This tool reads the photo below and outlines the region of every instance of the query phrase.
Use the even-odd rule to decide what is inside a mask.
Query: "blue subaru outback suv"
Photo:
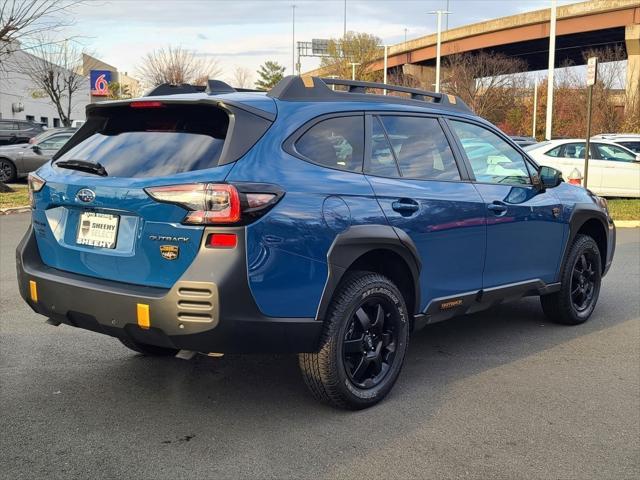
[[[308,387],[316,398],[342,408],[359,409],[377,403],[388,393],[399,376],[412,331],[453,316],[482,310],[504,301],[538,294],[547,317],[562,324],[580,324],[592,314],[615,248],[615,230],[604,200],[584,189],[563,182],[558,171],[539,166],[497,128],[475,115],[456,97],[400,87],[332,79],[286,77],[267,94],[235,90],[222,82],[212,81],[204,92],[192,86],[161,86],[142,99],[88,105],[86,122],[50,162],[29,177],[33,222],[17,250],[18,277],[22,298],[52,325],[65,324],[113,336],[134,351],[147,355],[175,355],[179,352],[295,352]]]

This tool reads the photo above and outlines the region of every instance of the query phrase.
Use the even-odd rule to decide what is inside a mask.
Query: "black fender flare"
[[[318,308],[315,320],[323,320],[325,316],[334,293],[344,274],[355,261],[363,255],[374,250],[386,249],[399,255],[407,264],[411,272],[415,295],[415,305],[413,314],[418,313],[420,305],[420,289],[419,278],[422,265],[416,246],[407,233],[400,229],[387,225],[376,224],[352,226],[337,235],[327,253],[328,275]]]
[[[602,266],[603,270],[605,269],[606,259],[614,255],[612,250],[609,254],[610,249],[615,248],[615,243],[610,246],[608,231],[609,220],[605,212],[592,203],[576,203],[569,219],[569,232],[567,240],[565,243],[561,261],[558,273],[562,272],[568,256],[569,250],[582,226],[589,220],[595,219],[601,224],[604,234],[604,239],[606,243],[605,251],[600,253],[603,257]]]

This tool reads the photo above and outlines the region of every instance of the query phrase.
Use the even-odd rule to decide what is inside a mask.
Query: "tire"
[[[557,292],[541,296],[541,305],[546,316],[554,322],[567,325],[577,325],[587,321],[595,308],[598,299],[601,283],[602,271],[600,251],[595,241],[587,235],[578,235],[572,245],[561,273],[561,289]]]
[[[174,349],[162,347],[136,342],[128,338],[118,338],[123,345],[132,350],[138,353],[142,354],[146,356],[175,356],[179,351],[178,349]]]
[[[334,407],[355,410],[370,407],[384,398],[392,388],[399,375],[408,346],[409,334],[409,317],[404,299],[397,287],[387,278],[377,273],[365,272],[353,272],[347,274],[336,291],[328,311],[319,351],[315,353],[300,353],[299,364],[306,384],[315,398]]]
[[[9,160],[5,158],[0,158],[0,182],[5,183],[10,183],[15,181],[17,177],[17,173],[15,165]]]

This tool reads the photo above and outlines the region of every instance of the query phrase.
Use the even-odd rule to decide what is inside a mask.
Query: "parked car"
[[[598,140],[608,140],[625,147],[631,150],[636,154],[640,154],[640,134],[600,134],[591,138]]]
[[[522,136],[511,136],[511,138],[518,146],[523,147],[533,145],[537,143],[536,139],[532,137]]]
[[[0,120],[0,145],[23,143],[28,142],[29,139],[44,131],[44,127],[40,124],[34,122],[15,120]]]
[[[560,171],[536,165],[507,135],[474,114],[456,97],[402,87],[334,79],[305,79],[287,76],[267,94],[236,92],[224,83],[211,81],[207,92],[184,93],[188,86],[161,89],[172,94],[88,105],[87,122],[53,159],[30,176],[33,224],[17,248],[18,281],[22,298],[53,325],[65,324],[113,336],[133,351],[148,355],[208,353],[296,352],[307,385],[315,397],[338,407],[358,409],[376,404],[392,389],[405,359],[411,333],[428,324],[528,295],[540,295],[544,312],[552,321],[574,325],[586,321],[594,311],[603,278],[612,262],[616,232],[604,200],[586,190],[560,181]],[[368,88],[410,94],[412,98],[362,93]],[[347,86],[351,91],[333,91],[328,85]]]
[[[0,147],[0,182],[7,183],[12,182],[19,178],[25,177],[28,173],[36,170],[55,155],[67,141],[74,134],[75,130],[69,129],[61,129],[61,131],[52,130],[41,133],[36,139],[35,143],[25,143]]]
[[[618,144],[608,140],[594,140],[590,144],[590,155],[587,187],[596,194],[608,197],[640,197],[640,155]],[[564,139],[562,140],[552,140],[526,148],[527,153],[540,164],[550,166],[561,171],[566,179],[575,168],[584,175],[584,162],[586,143],[584,139]]]
[[[52,135],[56,135],[62,133],[69,133],[73,134],[77,131],[77,127],[63,127],[57,128],[49,129],[30,139],[29,139],[28,143],[32,144],[36,144],[41,142]]]

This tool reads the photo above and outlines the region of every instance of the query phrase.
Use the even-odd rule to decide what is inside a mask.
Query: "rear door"
[[[623,196],[640,196],[640,164],[636,160],[635,154],[615,145],[593,142],[594,156],[594,163],[598,165],[601,171],[601,181],[599,186],[599,190],[602,195]]]
[[[555,281],[567,227],[561,221],[561,210],[562,206],[552,190],[541,192],[532,184],[530,169],[523,155],[497,133],[487,127],[473,122],[449,119],[448,123],[466,156],[467,163],[475,181],[475,186],[484,200],[487,214],[487,249],[483,280],[483,288],[490,288],[530,280],[541,279],[548,283]]]
[[[458,168],[452,149],[439,120],[435,117],[401,114],[368,115],[369,145],[365,171],[380,204],[390,224],[406,232],[416,245],[422,261],[421,284],[422,310],[435,298],[449,297],[481,289],[483,272],[486,236],[484,201],[472,184],[464,180],[466,173]]]
[[[232,163],[220,165],[219,161],[232,131],[229,127],[229,112],[212,104],[178,104],[154,102],[140,102],[131,104],[95,107],[86,123],[72,140],[65,145],[51,163],[45,164],[37,173],[47,182],[39,194],[33,221],[40,254],[45,264],[61,270],[120,282],[168,288],[174,284],[190,265],[200,248],[203,226],[184,224],[188,209],[177,204],[160,202],[150,197],[145,190],[154,187],[214,183],[223,181],[232,167]],[[246,140],[256,132],[248,131],[241,112],[237,112],[234,125]],[[185,194],[184,202],[201,201],[202,195],[193,189]],[[95,165],[93,173],[76,169],[72,165]],[[162,255],[167,251],[173,251],[173,255]]]
[[[33,145],[22,152],[22,171],[27,172],[31,172],[36,170],[55,155],[71,137],[73,133],[63,133],[56,135],[52,135],[41,142]]]

